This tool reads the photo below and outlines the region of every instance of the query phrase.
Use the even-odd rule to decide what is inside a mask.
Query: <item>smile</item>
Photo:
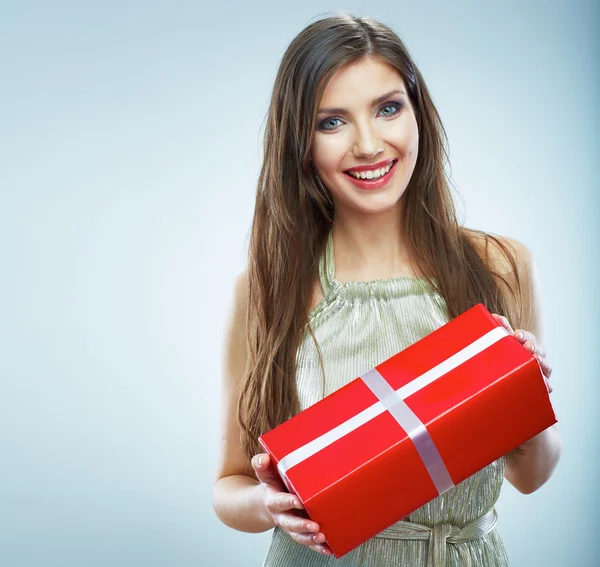
[[[394,159],[385,167],[373,170],[362,171],[360,172],[349,170],[345,171],[344,173],[353,184],[363,189],[377,189],[385,186],[394,174],[398,160]]]
[[[345,172],[357,179],[376,179],[383,176],[389,172],[395,160],[391,160],[386,166],[380,168],[374,169],[360,170],[348,170]]]

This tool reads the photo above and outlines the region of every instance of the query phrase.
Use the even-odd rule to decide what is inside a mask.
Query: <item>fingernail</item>
[[[263,456],[261,456],[260,458],[259,456],[258,462],[258,466],[260,467],[262,466]]]
[[[523,333],[521,331],[517,331],[516,334],[516,335],[518,339],[522,339],[523,337]]]

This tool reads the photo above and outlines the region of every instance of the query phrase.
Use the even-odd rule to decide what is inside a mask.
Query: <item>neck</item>
[[[346,217],[334,217],[333,229],[335,276],[338,281],[371,281],[375,279],[385,279],[405,276],[414,277],[414,272],[410,262],[410,254],[403,235],[403,227],[398,214],[386,214],[384,219],[384,215],[363,215],[361,219],[350,219]]]

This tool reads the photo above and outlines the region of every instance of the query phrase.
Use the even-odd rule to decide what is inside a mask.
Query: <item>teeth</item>
[[[361,172],[347,171],[350,175],[357,179],[376,179],[386,174],[391,168],[394,162],[391,162],[387,167],[375,170],[370,170],[365,172]]]

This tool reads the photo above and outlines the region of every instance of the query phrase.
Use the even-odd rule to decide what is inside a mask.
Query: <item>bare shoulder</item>
[[[475,245],[480,255],[488,265],[492,269],[502,276],[509,276],[514,273],[514,268],[506,253],[514,260],[518,270],[518,275],[525,274],[534,262],[532,255],[528,248],[520,241],[511,237],[488,233],[477,230],[466,229]]]
[[[541,333],[541,313],[539,287],[539,278],[536,262],[530,250],[523,242],[511,237],[484,233],[480,231],[469,231],[482,257],[490,269],[499,276],[498,282],[502,291],[507,292],[507,285],[517,295],[515,309],[518,313],[522,328],[529,330],[539,337]],[[510,300],[512,293],[508,292],[506,296]]]

